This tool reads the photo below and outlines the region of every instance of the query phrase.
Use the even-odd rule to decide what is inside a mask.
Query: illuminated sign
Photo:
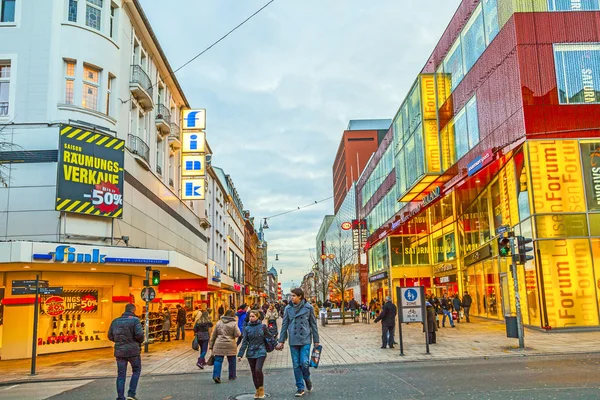
[[[436,199],[440,197],[441,193],[441,188],[438,186],[432,191],[423,198],[422,203],[424,207],[431,203],[432,202]]]
[[[203,200],[205,197],[205,180],[201,178],[202,179],[192,179],[182,178],[182,191],[181,198],[184,200]]]
[[[63,212],[68,212],[114,218],[122,217],[123,207],[124,153],[124,141],[115,137],[86,130],[67,125],[60,125],[59,158],[55,210]]]
[[[436,93],[436,87],[434,75],[421,75],[421,82],[422,115],[423,123],[423,131],[427,168],[427,172],[441,172],[441,160],[440,143],[438,131],[437,118]]]
[[[341,224],[341,228],[344,230],[348,230],[352,229],[352,224],[349,222],[345,222]]]
[[[185,131],[181,133],[182,141],[182,147],[181,149],[182,153],[205,153],[205,133],[201,131]]]
[[[379,273],[370,277],[369,278],[369,282],[374,282],[380,280],[389,278],[388,277],[388,272],[386,271]]]
[[[182,129],[204,130],[206,127],[206,109],[196,109],[194,110],[184,110],[182,117]]]
[[[182,170],[181,175],[185,177],[194,176],[205,176],[205,155],[182,155],[182,163],[181,168]]]
[[[468,176],[471,176],[493,161],[493,150],[487,150],[483,155],[479,156],[467,165]]]
[[[163,259],[134,258],[126,257],[116,257],[106,254],[102,254],[100,249],[96,248],[92,248],[90,252],[78,252],[77,247],[66,245],[57,245],[54,251],[43,253],[32,253],[32,260],[37,261],[52,261],[58,263],[83,263],[102,264],[106,263],[127,264],[146,264],[165,265],[169,264],[169,259]],[[110,252],[110,248],[104,248],[103,252]],[[36,247],[34,246],[34,252]]]
[[[579,145],[577,141],[571,140],[536,140],[528,142],[529,150],[529,157],[531,168],[531,185],[533,189],[533,200],[535,213],[584,212],[586,208]]]

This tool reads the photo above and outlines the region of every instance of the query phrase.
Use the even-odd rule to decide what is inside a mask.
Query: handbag
[[[192,342],[192,349],[195,351],[199,351],[199,345],[197,336],[195,336]]]
[[[208,359],[206,363],[207,364],[205,365],[212,366],[214,365],[215,357],[212,353],[211,355]]]

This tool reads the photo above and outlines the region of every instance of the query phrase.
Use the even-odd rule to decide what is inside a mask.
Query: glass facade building
[[[359,214],[379,216],[368,219],[370,236],[367,244],[370,280],[381,283],[371,287],[370,297],[380,299],[396,286],[424,285],[429,293],[470,293],[473,299],[472,315],[501,320],[515,312],[514,278],[518,280],[524,324],[549,329],[600,326],[600,59],[600,4],[595,0],[482,0],[478,2],[463,1],[394,118],[389,134],[393,139],[394,170],[376,186],[371,185],[365,201],[363,188],[367,181],[377,181],[372,175],[384,158],[387,148],[378,150],[358,182]],[[535,259],[518,266],[516,277],[511,276],[510,258],[499,257],[497,241],[507,226],[516,235],[532,238]],[[388,207],[390,192],[396,197],[396,207]],[[379,214],[377,209],[394,210]]]

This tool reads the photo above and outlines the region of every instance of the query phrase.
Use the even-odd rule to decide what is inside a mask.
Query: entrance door
[[[501,293],[502,303],[503,315],[511,315],[510,293],[509,288],[508,278],[506,273],[502,273],[500,276],[501,282]]]

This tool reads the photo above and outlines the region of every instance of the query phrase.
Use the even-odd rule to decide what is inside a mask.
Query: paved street
[[[348,400],[373,398],[378,400],[441,399],[515,399],[531,400],[554,399],[598,399],[600,391],[599,355],[584,356],[562,356],[488,360],[419,362],[407,364],[385,363],[324,367],[312,372],[315,390],[304,397],[310,399],[341,399]],[[214,384],[208,374],[148,377],[141,380],[137,397],[147,400],[206,399],[223,400],[254,392],[250,375],[247,371],[239,373],[237,381],[225,381],[220,385]],[[96,399],[101,400],[114,398],[114,379],[100,379],[47,398],[54,400]],[[268,370],[265,377],[266,390],[272,399],[293,399],[294,388],[292,370]],[[27,399],[41,399],[41,397],[23,397],[27,389],[35,390],[42,384],[26,384],[0,390],[0,399],[22,400]]]
[[[418,324],[403,325],[405,348],[405,357],[399,357],[399,349],[380,349],[380,325],[356,323],[343,326],[338,323],[320,327],[321,341],[324,347],[321,366],[330,367],[385,362],[410,362],[428,360],[445,360],[517,357],[524,355],[583,354],[600,353],[600,332],[545,333],[533,330],[526,330],[526,351],[517,351],[518,341],[506,337],[503,323],[474,318],[472,324],[460,323],[454,330],[448,327],[438,330],[438,344],[431,346],[431,355],[426,355],[423,335]],[[0,384],[11,384],[32,380],[90,379],[115,376],[116,368],[111,349],[104,349],[42,356],[38,358],[38,375],[34,377],[29,376],[29,360],[0,361]],[[150,353],[143,355],[143,376],[156,376],[188,373],[196,375],[210,375],[210,369],[200,371],[195,365],[197,354],[191,348],[191,334],[185,342],[158,343],[150,346]],[[291,361],[287,347],[285,351],[269,353],[265,369],[291,368]],[[244,362],[239,369],[248,371],[248,365]]]

